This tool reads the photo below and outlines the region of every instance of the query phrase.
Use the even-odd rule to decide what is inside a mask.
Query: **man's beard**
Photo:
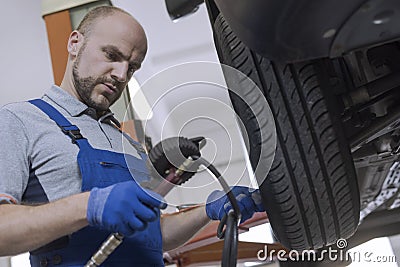
[[[80,59],[79,55],[73,66],[73,77],[75,89],[84,104],[85,103],[88,107],[94,108],[97,111],[105,111],[117,100],[119,96],[112,99],[107,98],[110,102],[107,103],[105,100],[101,103],[97,103],[91,96],[94,89],[96,85],[104,83],[108,83],[114,85],[118,91],[121,91],[120,85],[119,85],[113,80],[103,77],[96,78],[92,76],[82,77],[79,75],[78,66]]]

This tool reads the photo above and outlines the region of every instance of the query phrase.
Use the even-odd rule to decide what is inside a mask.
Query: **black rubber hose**
[[[222,261],[221,267],[227,267],[236,266],[237,259],[237,255],[238,233],[238,227],[237,223],[238,221],[234,212],[232,212],[228,214],[226,223],[226,227],[224,243],[224,247]]]
[[[236,199],[227,183],[226,182],[218,171],[213,165],[203,158],[196,156],[191,157],[198,162],[197,163],[202,165],[206,167],[214,176],[221,185],[227,196],[232,205],[233,211],[223,217],[218,227],[217,235],[220,239],[224,238],[224,244],[221,267],[227,267],[236,266],[237,259],[238,237],[238,226],[241,216],[240,209],[237,203]],[[225,225],[225,232],[223,229]]]
[[[195,160],[200,164],[206,167],[215,177],[221,185],[232,205],[233,210],[239,221],[241,217],[240,209],[238,205],[235,197],[231,191],[230,187],[228,185],[223,178],[216,168],[210,163],[208,161],[201,157],[196,156],[192,156],[193,160]]]

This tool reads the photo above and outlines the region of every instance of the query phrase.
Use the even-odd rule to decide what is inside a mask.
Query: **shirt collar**
[[[71,116],[76,117],[84,114],[88,115],[94,119],[110,123],[110,121],[119,127],[121,126],[117,119],[112,115],[114,115],[109,109],[102,117],[98,119],[96,113],[94,109],[89,107],[70,94],[66,91],[58,86],[54,85],[51,88],[45,91],[44,96],[48,98],[56,104],[63,109]]]
[[[74,116],[78,116],[85,112],[88,108],[88,106],[83,103],[63,89],[55,85],[54,84],[51,88],[45,91],[44,96],[47,97],[56,104],[67,112],[69,115]]]

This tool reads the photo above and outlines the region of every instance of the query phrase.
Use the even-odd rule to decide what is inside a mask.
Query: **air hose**
[[[149,153],[148,167],[152,178],[152,180],[142,185],[160,194],[164,196],[176,185],[182,184],[192,177],[197,171],[199,166],[202,165],[207,168],[214,177],[221,185],[231,203],[233,209],[226,215],[221,220],[217,230],[217,237],[224,240],[224,245],[221,266],[226,267],[236,266],[237,259],[238,227],[241,216],[239,208],[235,197],[231,191],[229,186],[215,167],[205,159],[201,157],[200,150],[205,144],[205,139],[202,137],[188,139],[184,137],[172,137],[159,142]],[[118,233],[112,233],[87,263],[84,267],[96,267],[101,265],[108,257],[122,242],[124,237]]]
[[[224,243],[221,266],[226,267],[236,266],[237,260],[238,229],[238,227],[241,217],[240,209],[238,205],[235,197],[230,188],[222,176],[218,171],[213,165],[203,158],[195,156],[191,157],[200,164],[207,168],[212,174],[216,180],[220,183],[228,198],[231,203],[233,209],[226,215],[222,219],[219,224],[217,231],[217,238],[224,239]]]

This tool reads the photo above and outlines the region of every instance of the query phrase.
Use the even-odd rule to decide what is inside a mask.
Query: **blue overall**
[[[77,158],[82,178],[82,192],[89,191],[94,187],[103,188],[121,182],[133,179],[139,183],[149,178],[145,162],[147,156],[139,144],[132,141],[142,159],[139,159],[131,155],[104,150],[96,149],[91,146],[86,138],[81,135],[78,127],[72,124],[60,113],[56,109],[46,102],[40,99],[36,99],[28,102],[36,106],[49,116],[61,128],[62,132],[71,138],[73,143],[79,147],[79,152]],[[33,267],[68,266],[83,266],[97,250],[103,242],[110,234],[109,232],[88,226],[69,236],[59,239],[52,243],[30,253],[30,262]],[[125,237],[123,242],[105,262],[102,266],[164,266],[162,254],[162,240],[160,226],[160,219],[153,222],[149,222],[146,230],[137,233],[130,237]]]

